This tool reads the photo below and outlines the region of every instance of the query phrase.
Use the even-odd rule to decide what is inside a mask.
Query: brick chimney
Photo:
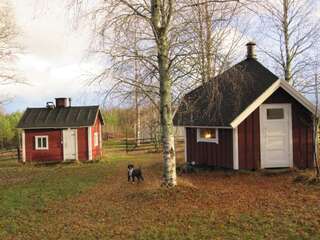
[[[55,98],[56,106],[58,108],[60,108],[69,107],[69,103],[68,98]]]
[[[249,42],[246,44],[247,48],[247,59],[256,59],[256,44],[253,42]]]

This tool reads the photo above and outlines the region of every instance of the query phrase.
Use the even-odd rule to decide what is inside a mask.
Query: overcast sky
[[[66,0],[1,0],[0,1],[8,1],[12,5],[19,34],[18,44],[23,47],[23,52],[16,58],[16,63],[20,76],[25,79],[28,84],[24,85],[12,85],[4,87],[4,91],[14,98],[10,103],[5,105],[5,111],[10,112],[19,110],[23,110],[27,107],[43,107],[47,101],[52,101],[56,97],[72,97],[74,105],[87,104],[102,104],[102,98],[98,95],[99,90],[97,86],[87,86],[87,82],[88,76],[98,72],[102,69],[103,65],[96,60],[87,58],[87,50],[90,43],[90,32],[84,23],[80,29],[74,29],[72,22],[74,21],[65,5]],[[255,40],[262,42],[249,33],[248,40]],[[259,59],[268,65],[260,56]],[[320,10],[314,11],[320,15]]]
[[[5,110],[8,112],[19,110],[23,110],[28,106],[44,106],[47,101],[53,100],[54,97],[72,97],[74,104],[100,104],[101,100],[97,94],[97,87],[89,87],[86,80],[90,74],[99,71],[100,67],[98,62],[87,59],[87,51],[90,41],[90,31],[84,27],[77,31],[72,25],[72,17],[68,16],[68,12],[64,6],[65,0],[52,0],[48,1],[38,0],[9,0],[13,7],[19,32],[19,37],[18,42],[23,48],[23,54],[20,54],[16,60],[17,66],[20,76],[26,80],[29,85],[15,85],[7,86],[5,90],[8,94],[14,98],[10,103],[5,105]]]

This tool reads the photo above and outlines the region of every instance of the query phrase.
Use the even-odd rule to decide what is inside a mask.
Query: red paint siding
[[[292,117],[293,149],[293,162],[295,167],[300,168],[309,168],[313,167],[313,156],[312,152],[313,144],[313,125],[312,116],[310,112],[285,91],[282,89],[278,89],[274,94],[265,101],[265,103],[292,103]]]
[[[57,161],[62,161],[63,159],[63,147],[61,143],[62,139],[62,130],[48,129],[50,130],[25,130],[26,161],[36,161],[34,162],[40,161],[44,162]],[[35,150],[35,136],[48,136],[49,149],[47,150]]]
[[[280,88],[267,99],[264,103],[291,103],[292,107],[292,128],[293,138],[293,162],[295,167],[300,168],[309,168],[313,166],[313,158],[312,151],[313,141],[312,134],[313,134],[311,113],[307,110],[289,94],[284,90]],[[252,114],[247,117],[238,127],[239,160],[239,169],[260,169],[260,126],[259,109],[256,109]]]
[[[238,141],[239,163],[239,169],[249,169],[251,170],[260,168],[260,128],[259,111],[259,107],[243,121],[238,127]]]
[[[101,122],[99,117],[98,116],[94,125],[91,129],[92,133],[91,132],[92,140],[92,158],[95,159],[99,159],[101,157],[102,149],[100,147],[100,132]],[[98,133],[98,143],[96,147],[94,144],[94,134],[97,133]]]
[[[233,150],[232,129],[218,129],[219,139],[219,144],[213,143],[209,143],[201,142],[197,143],[197,128],[186,128],[187,146],[187,158],[188,162],[194,162],[199,165],[205,165],[217,167],[228,168],[233,168]]]
[[[82,161],[88,160],[88,128],[79,128],[78,130],[77,128],[78,144],[78,158],[81,162]]]

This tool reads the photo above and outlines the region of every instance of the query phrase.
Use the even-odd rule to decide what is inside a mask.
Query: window
[[[271,109],[267,109],[267,119],[269,120],[284,119],[284,109],[282,108],[269,108]]]
[[[48,136],[36,136],[35,139],[35,149],[38,150],[47,150],[49,148],[48,145]]]
[[[197,130],[197,142],[207,142],[218,143],[218,129],[212,128],[200,128],[198,129]]]
[[[98,132],[95,132],[94,135],[94,145],[95,147],[99,145],[99,137],[98,139],[99,135],[98,137]]]

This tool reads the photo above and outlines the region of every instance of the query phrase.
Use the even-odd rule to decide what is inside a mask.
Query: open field
[[[294,173],[289,173],[272,175],[250,172],[235,173],[231,171],[200,171],[196,173],[180,176],[178,188],[170,190],[161,188],[161,154],[137,151],[125,153],[123,147],[109,143],[105,151],[106,157],[98,163],[78,164],[63,164],[51,166],[22,166],[11,160],[0,162],[0,239],[159,239],[320,239],[320,188],[293,182]],[[146,181],[140,184],[127,184],[126,165],[131,162],[142,167]],[[180,147],[178,154],[179,162],[182,162],[183,151]]]

